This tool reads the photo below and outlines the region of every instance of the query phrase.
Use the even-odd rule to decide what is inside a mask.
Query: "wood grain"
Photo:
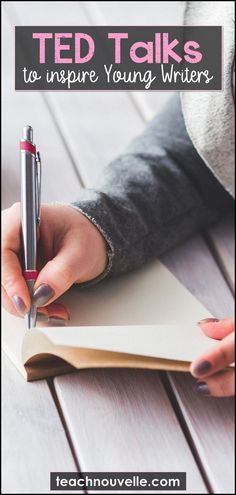
[[[161,1],[156,2],[150,1],[146,1],[144,6],[143,2],[138,2],[134,5],[133,1],[116,1],[108,2],[104,1],[90,2],[86,1],[82,2],[86,10],[90,15],[91,19],[99,20],[98,16],[109,25],[122,25],[153,26],[164,25],[168,26],[175,25],[181,25],[182,23],[183,8],[184,8],[183,2],[167,1],[169,2]]]
[[[189,448],[169,401],[164,390],[157,372],[134,370],[100,370],[89,370],[55,379],[56,390],[73,440],[76,453],[80,463],[81,470],[112,471],[187,471],[188,487],[188,493],[207,492]]]
[[[207,236],[214,254],[229,285],[233,293],[234,292],[235,284],[235,223],[234,212],[232,212],[222,221],[217,225],[208,230]]]
[[[4,8],[3,11],[3,63],[4,69],[2,77],[2,86],[4,97],[2,101],[3,106],[2,110],[3,148],[2,152],[3,161],[2,176],[3,180],[2,197],[2,207],[5,208],[9,206],[14,202],[20,200],[20,195],[19,152],[18,145],[24,125],[31,124],[35,131],[35,140],[42,157],[43,174],[42,201],[68,201],[77,196],[80,186],[78,179],[68,155],[62,143],[44,100],[42,94],[33,92],[16,92],[14,89],[14,58],[9,56],[9,53],[14,53],[14,23],[10,23],[10,19]],[[12,2],[5,2],[6,5]],[[64,178],[61,181],[60,176]]]
[[[61,421],[46,382],[40,381],[33,384],[26,383],[22,377],[3,354],[3,388],[2,395],[3,401],[2,405],[3,419],[2,430],[3,436],[2,451],[3,457],[2,472],[3,478],[2,487],[3,493],[49,493],[50,471],[76,471],[77,469],[72,456]]]
[[[20,25],[51,26],[57,25],[57,20],[60,16],[60,21],[62,26],[85,25],[83,11],[80,4],[83,2],[73,1],[58,1],[55,5],[55,1],[47,1],[46,6],[44,1],[34,1],[33,8],[29,9],[29,5],[27,1],[20,1],[20,6],[18,1],[6,1],[4,6],[13,22],[17,25]]]
[[[56,115],[61,131],[65,137],[68,146],[81,175],[84,184],[88,187],[95,187],[99,175],[105,166],[120,153],[121,153],[132,138],[141,132],[143,128],[143,124],[133,107],[132,103],[126,94],[121,92],[116,93],[108,92],[86,92],[84,93],[56,93],[48,95],[48,101],[52,112]]]
[[[54,403],[46,381],[39,382],[33,385],[26,384],[11,363],[4,356],[3,379],[3,459],[3,493],[49,493],[49,481],[50,471],[76,470],[76,466],[56,407]],[[37,144],[42,150],[43,167],[47,169],[47,180],[43,181],[42,200],[70,200],[71,196],[76,194],[80,186],[75,173],[43,99],[39,93],[15,93],[14,88],[14,58],[8,55],[14,53],[14,26],[6,12],[4,4],[3,13],[3,65],[4,69],[2,77],[3,91],[4,96],[3,101],[3,197],[2,206],[7,207],[19,199],[19,159],[18,142],[21,137],[20,133],[24,125],[31,124],[35,130],[35,137]],[[63,176],[63,180],[55,180],[58,176],[58,169]]]
[[[193,378],[187,374],[184,377],[177,373],[170,373],[170,380],[177,396],[181,410],[201,461],[202,466],[207,475],[211,488],[211,493],[234,493],[234,398],[229,398],[222,399],[218,398],[200,397],[194,389],[195,384]]]
[[[74,165],[78,170],[84,184],[89,187],[94,186],[103,167],[109,163],[117,154],[121,153],[133,137],[142,131],[143,123],[134,109],[133,104],[125,92],[50,92],[43,94],[60,134],[63,138]],[[13,17],[18,19],[19,24],[38,24],[38,13],[40,16],[40,2],[35,2],[35,9],[28,9],[27,2],[22,2],[20,9],[16,2],[12,2],[14,9]],[[60,5],[55,9],[54,2],[47,2],[48,21],[53,18],[52,25],[63,25],[65,17],[68,19],[64,9]],[[74,5],[72,9],[68,8],[69,16],[72,11],[74,16],[78,9],[79,25],[90,24],[88,16],[79,6],[79,2],[70,2]],[[77,195],[70,191],[70,199],[75,200]]]

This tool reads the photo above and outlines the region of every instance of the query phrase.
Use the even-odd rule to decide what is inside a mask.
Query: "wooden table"
[[[194,381],[189,374],[128,370],[85,370],[71,375],[26,384],[10,362],[4,357],[3,428],[3,493],[49,493],[49,471],[187,471],[187,493],[233,493],[233,400],[199,397],[193,389]],[[181,24],[181,2],[113,2],[4,2],[3,46],[3,208],[19,200],[18,153],[16,146],[22,126],[30,122],[37,132],[37,143],[43,151],[46,174],[43,192],[43,201],[70,201],[76,199],[80,186],[92,187],[103,167],[123,149],[133,137],[142,131],[146,121],[159,111],[164,102],[170,95],[166,93],[126,93],[122,92],[100,93],[14,93],[14,25],[74,25],[107,24],[114,25]],[[191,292],[217,317],[225,317],[233,314],[233,261],[234,246],[233,215],[229,216],[204,235],[197,235],[164,257],[163,261]]]

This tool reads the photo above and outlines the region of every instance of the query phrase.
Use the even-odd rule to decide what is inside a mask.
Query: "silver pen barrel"
[[[33,130],[31,126],[26,126],[23,130],[23,138],[21,141],[22,144],[20,153],[21,157],[21,214],[22,232],[23,252],[24,272],[28,273],[36,271],[37,266],[37,225],[36,174],[36,157],[34,152],[33,137]],[[32,304],[30,312],[26,317],[27,328],[35,326],[37,309]],[[29,276],[26,280],[31,297],[32,297],[35,278]]]

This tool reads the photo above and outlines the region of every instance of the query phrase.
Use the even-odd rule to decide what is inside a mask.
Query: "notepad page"
[[[139,269],[124,275],[100,282],[89,288],[78,288],[74,287],[59,300],[68,306],[71,315],[70,326],[97,325],[129,325],[152,324],[168,324],[195,323],[201,319],[213,316],[177,279],[160,261],[156,260]]]
[[[200,355],[218,344],[218,340],[214,340],[205,336],[198,325],[192,325],[184,324],[182,325],[151,325],[109,326],[53,328],[43,328],[34,332],[28,332],[24,342],[24,361],[31,356],[30,348],[34,350],[35,355],[41,348],[41,352],[53,352],[53,348],[81,348],[115,352],[148,357],[190,362]]]
[[[202,318],[210,316],[210,314],[200,303],[171,273],[163,264],[157,260],[129,274],[105,281],[88,288],[79,289],[73,288],[59,300],[68,306],[71,314],[70,326],[99,326],[128,325],[171,324],[192,324]],[[3,310],[2,317],[2,337],[3,349],[18,368],[22,370],[22,361],[21,356],[22,342],[26,332],[23,319],[14,317]]]

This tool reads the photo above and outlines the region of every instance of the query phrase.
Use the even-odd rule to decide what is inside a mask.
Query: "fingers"
[[[28,310],[30,306],[30,297],[27,285],[22,274],[22,271],[18,256],[20,252],[20,204],[17,203],[7,210],[3,211],[2,218],[2,224],[3,226],[2,231],[3,235],[2,250],[2,270],[3,304],[5,308],[13,314],[24,315]]]
[[[227,397],[235,395],[235,389],[234,370],[226,370],[228,371],[221,372],[206,378],[204,381],[198,382],[196,386],[196,390],[200,393],[204,395],[208,395],[218,397]]]
[[[234,369],[221,371],[227,366],[234,362],[235,357],[234,338],[234,322],[230,319],[220,321],[211,319],[200,322],[200,325],[206,335],[213,338],[223,339],[212,350],[196,359],[191,365],[190,370],[194,377],[201,379],[197,384],[196,388],[198,392],[207,395],[218,397],[225,397],[234,395]]]
[[[37,320],[44,320],[52,318],[56,318],[68,321],[70,318],[69,310],[62,304],[60,303],[53,303],[47,306],[38,308],[37,315]]]
[[[204,377],[209,376],[221,370],[233,362],[234,362],[234,332],[232,332],[210,351],[196,359],[191,365],[190,370],[194,377]]]
[[[45,305],[52,302],[70,288],[72,284],[76,281],[78,277],[79,267],[78,242],[74,242],[70,236],[64,243],[56,256],[43,267],[39,274],[35,284],[33,300],[37,307]]]
[[[37,317],[37,326],[43,327],[48,326],[65,326],[70,318],[69,312],[67,308],[63,305],[59,303],[53,303],[45,307],[38,308]]]
[[[208,337],[216,339],[220,339],[220,340],[227,336],[228,334],[234,331],[234,320],[230,319],[219,320],[215,318],[207,318],[209,319],[202,320],[198,323],[203,331]]]

